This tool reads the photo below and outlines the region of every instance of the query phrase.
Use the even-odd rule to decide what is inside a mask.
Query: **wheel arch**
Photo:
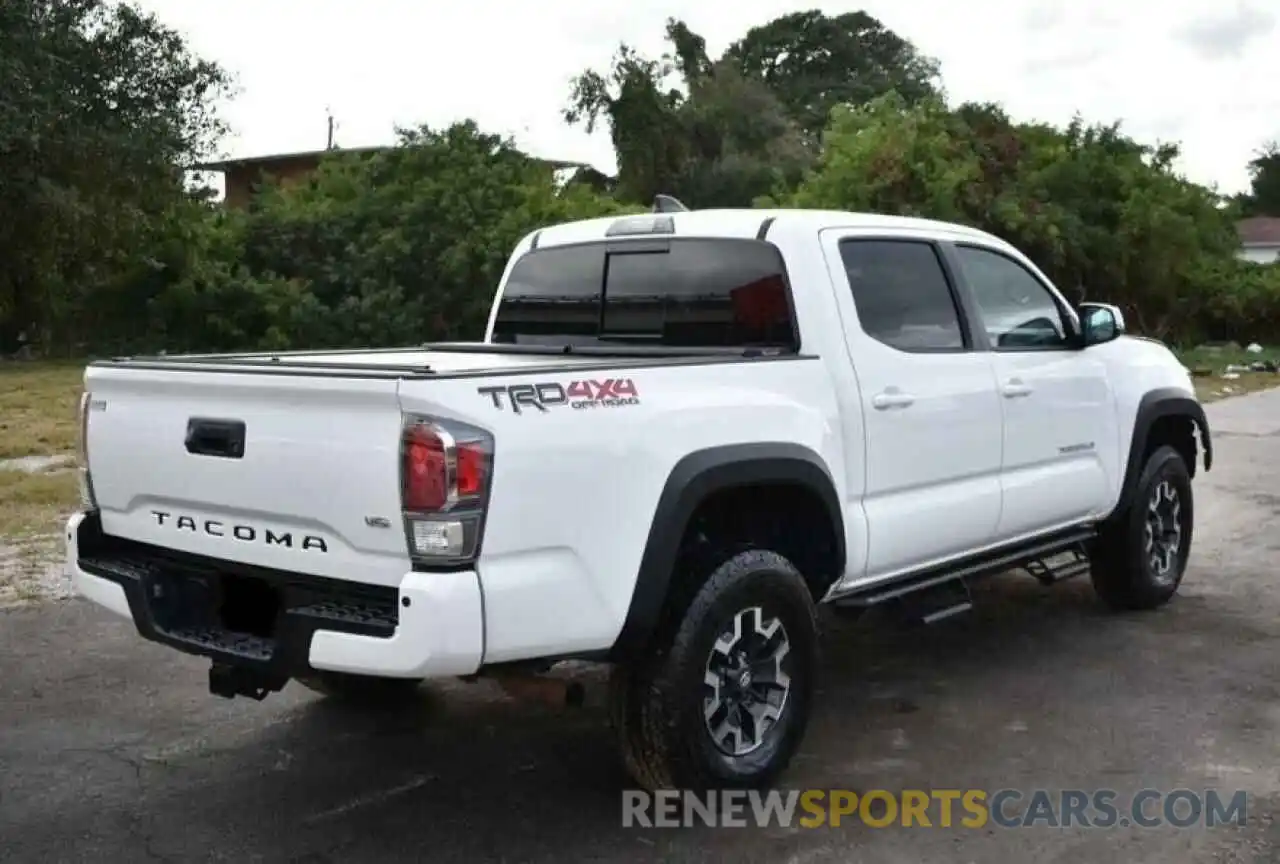
[[[1189,422],[1197,432],[1205,471],[1212,469],[1213,453],[1210,430],[1204,409],[1200,402],[1184,390],[1175,388],[1158,388],[1144,394],[1139,403],[1136,413],[1126,460],[1125,471],[1116,506],[1110,519],[1119,518],[1131,503],[1149,451],[1153,447],[1165,442],[1162,438],[1170,420],[1180,419]],[[1194,476],[1196,466],[1194,449],[1188,467]]]
[[[799,487],[817,497],[828,520],[835,547],[837,575],[844,570],[847,555],[842,509],[836,487],[824,460],[810,448],[790,442],[761,442],[720,446],[695,451],[682,458],[670,472],[658,500],[638,570],[625,620],[608,656],[613,659],[627,657],[642,649],[655,629],[667,599],[681,544],[698,508],[718,493],[764,484],[784,484]]]

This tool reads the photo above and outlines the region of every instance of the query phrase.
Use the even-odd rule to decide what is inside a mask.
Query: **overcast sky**
[[[1090,121],[1122,121],[1127,131],[1145,141],[1181,141],[1184,171],[1192,178],[1232,193],[1246,186],[1245,164],[1266,140],[1280,137],[1280,4],[1270,0],[897,0],[791,3],[778,0],[548,0],[540,3],[494,0],[140,0],[141,4],[187,36],[193,49],[234,73],[240,90],[223,114],[234,127],[223,155],[248,156],[324,147],[327,108],[336,115],[339,147],[391,143],[396,125],[441,124],[472,116],[487,130],[510,135],[535,155],[591,162],[606,172],[615,168],[607,131],[588,136],[560,119],[572,76],[588,66],[605,69],[620,39],[655,55],[661,51],[664,20],[678,16],[704,37],[713,56],[754,25],[795,9],[820,8],[829,14],[863,8],[941,63],[943,81],[951,100],[1000,101],[1015,118],[1065,122],[1077,111]]]

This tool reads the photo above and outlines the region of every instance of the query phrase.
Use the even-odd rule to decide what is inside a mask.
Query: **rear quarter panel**
[[[809,448],[826,463],[842,501],[845,497],[837,409],[821,360],[803,357],[744,361],[622,367],[604,371],[564,371],[402,383],[401,409],[447,416],[489,429],[495,437],[494,476],[478,568],[484,589],[487,662],[602,649],[611,646],[627,614],[648,535],[664,484],[677,462],[694,451],[739,443],[788,442]],[[485,388],[556,383],[570,393],[588,388],[592,394],[620,379],[630,379],[635,398],[609,399],[578,397],[543,410],[524,405],[516,412],[505,395],[497,402]]]

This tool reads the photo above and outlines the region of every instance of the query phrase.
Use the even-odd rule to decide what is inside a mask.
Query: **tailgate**
[[[288,571],[384,585],[395,585],[409,567],[399,491],[401,422],[397,378],[275,374],[91,366],[85,376],[88,392],[87,457],[104,533],[172,549]]]

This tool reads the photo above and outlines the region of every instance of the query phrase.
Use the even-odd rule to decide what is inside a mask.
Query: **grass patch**
[[[1186,366],[1193,369],[1198,368],[1210,369],[1220,373],[1228,365],[1238,365],[1247,366],[1257,361],[1280,363],[1280,346],[1264,346],[1261,353],[1251,353],[1236,344],[1221,347],[1203,346],[1185,350],[1175,350],[1178,356]]]
[[[1247,367],[1259,362],[1273,364],[1272,368],[1280,368],[1280,346],[1264,346],[1260,353],[1251,353],[1236,345],[1220,346],[1200,346],[1192,349],[1175,351],[1179,358],[1196,375],[1193,379],[1199,398],[1204,402],[1211,402],[1223,398],[1269,389],[1280,386],[1280,373],[1273,371],[1238,371],[1235,378],[1223,378],[1231,367]]]
[[[1280,385],[1280,375],[1269,372],[1242,373],[1238,379],[1223,379],[1219,376],[1193,379],[1198,398],[1203,403],[1209,403],[1220,399],[1274,388]]]
[[[30,473],[0,469],[0,540],[10,541],[15,538],[60,532],[60,521],[77,507],[79,502],[78,474],[73,470],[64,470]]]
[[[0,364],[0,459],[64,454],[74,451],[78,432],[77,408],[82,388],[84,363],[35,363],[15,362]]]

